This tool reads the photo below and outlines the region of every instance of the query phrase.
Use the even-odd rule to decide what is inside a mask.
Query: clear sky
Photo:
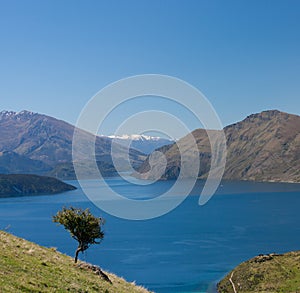
[[[111,1],[62,1],[58,0],[40,1],[0,1],[0,89],[1,109],[19,111],[24,109],[47,114],[74,123],[86,102],[104,86],[119,79],[138,74],[153,73],[170,75],[183,79],[201,90],[210,101],[218,113],[224,125],[240,120],[249,114],[268,109],[276,109],[300,115],[300,1],[296,0],[269,1],[263,0],[216,1],[212,0],[180,1],[163,0]],[[196,123],[191,126],[197,128]]]

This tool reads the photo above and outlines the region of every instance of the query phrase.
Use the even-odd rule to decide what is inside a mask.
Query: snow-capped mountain
[[[126,145],[130,144],[130,147],[138,150],[146,154],[150,154],[152,152],[156,149],[161,147],[165,145],[168,145],[174,143],[172,140],[160,137],[155,136],[141,135],[137,134],[133,134],[129,135],[125,134],[120,136],[116,135],[112,135],[106,136],[109,138],[122,145]]]

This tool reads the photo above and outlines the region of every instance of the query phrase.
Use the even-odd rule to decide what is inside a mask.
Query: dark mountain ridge
[[[0,174],[0,197],[22,196],[29,195],[54,194],[77,189],[73,186],[65,183],[57,179],[49,177],[43,176],[23,174]]]

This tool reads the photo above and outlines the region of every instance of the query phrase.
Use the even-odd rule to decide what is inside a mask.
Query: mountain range
[[[223,178],[232,180],[267,181],[300,182],[300,116],[289,114],[275,110],[271,110],[256,114],[252,114],[242,121],[228,126],[223,129],[226,137],[227,149],[227,153],[226,166]],[[199,150],[200,162],[199,178],[206,178],[210,167],[211,152],[210,143],[205,129],[198,129],[192,132],[197,144]],[[176,179],[180,171],[180,154],[176,143],[158,149],[156,149],[164,154],[167,162],[167,167],[160,179]],[[138,170],[139,174],[134,175],[143,179],[154,179],[156,174],[149,172],[149,156]],[[183,145],[187,153],[189,147],[190,140],[183,136],[177,143]],[[155,170],[160,163],[152,160],[152,169]]]
[[[223,179],[233,180],[270,181],[300,182],[300,117],[275,110],[271,110],[248,116],[244,120],[228,126],[223,129],[226,137],[227,149],[226,166]],[[1,111],[0,116],[0,174],[37,174],[48,175],[64,179],[76,179],[72,161],[72,140],[75,127],[63,121],[44,115],[27,111],[18,112],[8,111]],[[92,134],[79,129],[81,141],[78,151],[79,163],[82,167],[87,178],[92,178],[98,175],[91,172],[87,146],[91,141],[95,139],[95,152],[98,168],[103,176],[115,176],[116,172],[111,155],[111,149],[112,141],[117,142],[117,160],[121,166],[126,161],[127,149],[124,145],[130,143],[129,157],[132,165],[138,172],[135,176],[144,179],[150,179],[157,178],[155,171],[162,162],[151,160],[153,172],[149,172],[149,156],[144,155],[154,149],[162,153],[166,157],[167,167],[160,179],[165,180],[178,178],[181,166],[181,157],[177,146],[182,145],[188,157],[191,152],[189,136],[184,137],[176,142],[161,138],[155,138],[143,135],[105,136],[99,136],[95,138]],[[198,147],[200,160],[199,178],[206,178],[210,169],[211,152],[210,143],[205,129],[197,129],[192,132]],[[125,163],[122,171],[126,171]]]
[[[72,161],[72,140],[75,127],[69,123],[44,115],[27,111],[16,112],[10,111],[1,111],[0,116],[0,173],[20,173],[43,174],[55,173],[58,168],[57,174],[63,167],[70,180],[71,174],[75,177]],[[80,129],[80,145],[78,151],[80,163],[89,165],[87,152],[86,146],[95,139],[95,153],[97,162],[104,174],[108,169],[110,175],[114,172],[111,155],[111,145],[112,139],[107,137],[95,137],[91,134]],[[143,162],[145,155],[139,151],[134,149],[129,149],[129,157],[133,166],[138,166]],[[117,144],[118,161],[122,163],[126,159],[127,151],[125,147]]]

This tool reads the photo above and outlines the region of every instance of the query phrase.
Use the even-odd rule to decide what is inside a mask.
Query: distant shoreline
[[[77,188],[73,186],[55,178],[44,176],[24,174],[0,174],[0,198],[16,197],[25,196],[33,196],[44,195],[57,194],[68,191],[76,190]]]

